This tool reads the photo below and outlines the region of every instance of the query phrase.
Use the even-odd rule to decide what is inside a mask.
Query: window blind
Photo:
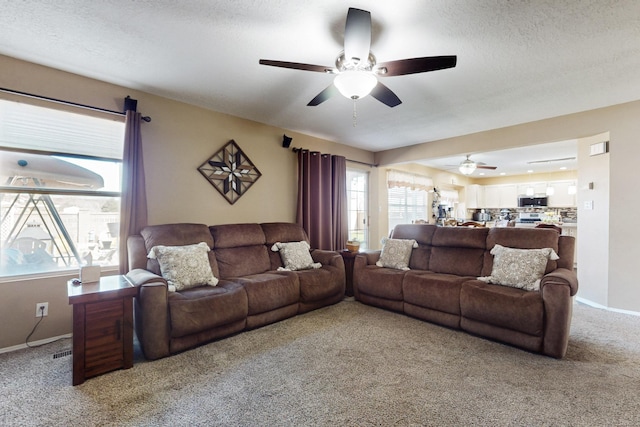
[[[124,133],[124,127],[121,120],[109,120],[58,110],[5,100],[0,100],[0,147],[37,151],[54,154],[62,153],[104,159],[121,160],[123,155]]]

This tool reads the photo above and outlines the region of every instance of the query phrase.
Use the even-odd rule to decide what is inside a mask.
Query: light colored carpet
[[[566,359],[556,360],[347,300],[342,303],[203,346],[153,363],[143,360],[138,352],[134,367],[91,379],[79,386],[71,387],[71,357],[52,359],[52,354],[71,347],[69,339],[30,349],[0,355],[0,424],[4,426],[33,425],[58,426],[134,425],[315,426],[387,426],[391,425],[464,426],[474,425],[507,426],[640,426],[640,318],[576,305],[569,350]]]

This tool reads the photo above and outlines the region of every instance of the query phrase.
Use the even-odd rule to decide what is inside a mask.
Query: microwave
[[[518,207],[546,207],[548,204],[548,197],[544,196],[539,197],[531,196],[518,196]]]

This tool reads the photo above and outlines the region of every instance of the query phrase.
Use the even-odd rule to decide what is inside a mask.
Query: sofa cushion
[[[232,323],[246,318],[248,310],[247,296],[243,287],[237,283],[221,280],[217,287],[200,287],[169,294],[168,301],[171,323],[171,337],[181,337]]]
[[[462,283],[470,279],[469,277],[464,277],[453,275],[419,271],[410,271],[405,276],[403,283],[403,291],[404,301],[411,304],[447,313],[460,315],[460,291]]]
[[[376,263],[377,266],[403,270],[409,270],[409,262],[413,248],[418,246],[417,242],[413,239],[384,239],[382,251],[379,259]]]
[[[505,227],[494,227],[489,229],[486,242],[487,251],[484,258],[483,272],[477,276],[487,276],[491,275],[493,261],[493,257],[489,251],[497,244],[507,247],[522,249],[532,249],[551,248],[559,255],[559,235],[555,230],[540,228],[536,229]],[[557,268],[557,261],[553,260],[549,260],[544,273],[549,273]]]
[[[298,277],[300,289],[300,302],[309,302],[320,301],[340,293],[344,294],[344,287],[343,274],[338,267],[325,265],[321,269],[315,270],[307,270],[294,272]]]
[[[271,245],[276,242],[285,242],[302,241],[302,240],[309,241],[308,237],[304,229],[299,224],[291,223],[273,222],[275,223],[262,223],[260,225],[264,233],[267,245]]]
[[[489,228],[448,227],[438,227],[434,233],[432,241],[432,246],[429,265],[429,270],[438,273],[477,277],[481,275],[484,261],[486,238]]]
[[[219,280],[213,276],[208,257],[210,250],[209,246],[205,242],[201,242],[193,245],[175,246],[167,246],[159,245],[152,247],[147,256],[152,259],[156,259],[159,263],[162,277],[166,279],[172,291],[188,289],[194,287],[207,285],[215,287]]]
[[[544,306],[540,292],[528,292],[520,289],[490,284],[477,280],[470,280],[462,283],[460,295],[460,305],[461,315],[465,318],[511,330],[513,330],[535,336],[542,336],[544,328]]]
[[[227,224],[210,226],[209,229],[215,243],[213,249],[226,248],[231,248],[256,245],[265,245],[266,241],[264,233],[259,224],[250,223],[244,224]]]
[[[552,248],[534,249],[519,249],[509,248],[496,244],[490,252],[494,257],[492,272],[490,276],[480,277],[477,279],[490,283],[518,288],[530,291],[538,291],[540,288],[540,281],[544,274],[548,260],[557,260],[558,256]]]
[[[359,270],[358,275],[353,279],[356,280],[355,286],[357,286],[358,292],[385,299],[399,301],[403,301],[402,286],[403,279],[407,271],[380,267],[372,265],[368,265]]]
[[[262,273],[270,270],[269,250],[265,245],[266,239],[263,231],[259,224],[247,223],[249,224],[229,224],[210,226],[209,229],[214,241],[213,249],[220,273],[219,278],[228,278]]]
[[[218,249],[214,249],[220,274],[219,278],[230,278],[263,273],[270,269],[270,262],[268,254],[268,249],[263,245],[256,245],[254,246],[249,246]]]
[[[145,247],[145,255],[147,255],[152,247],[160,245],[167,246],[179,246],[195,244],[201,242],[205,242],[211,249],[214,245],[212,237],[208,227],[203,224],[180,223],[170,224],[155,225],[144,227],[140,233],[144,241]],[[156,259],[147,259],[147,270],[159,275],[161,274],[159,263]],[[212,272],[215,277],[219,277],[219,272],[215,256],[213,252],[209,252],[208,257]]]
[[[291,223],[274,222],[272,223],[264,223],[260,224],[265,235],[267,247],[271,247],[276,242],[288,242],[309,241],[308,237],[304,229],[299,224]],[[269,255],[271,264],[270,270],[276,270],[280,267],[284,267],[280,254],[276,252],[269,251]]]
[[[425,270],[429,270],[429,261],[431,250],[431,246],[433,235],[437,227],[430,224],[397,224],[391,232],[390,237],[396,239],[415,239],[419,246],[413,249],[409,263],[409,269]]]
[[[291,271],[313,269],[318,269],[322,267],[322,263],[315,263],[312,258],[310,252],[310,246],[308,242],[304,241],[298,242],[277,242],[272,245],[271,250],[275,252],[279,252],[284,266],[277,269],[279,271]]]
[[[298,275],[290,272],[268,272],[266,273],[245,276],[234,279],[244,287],[247,294],[248,304],[248,315],[253,315],[263,313],[293,304],[299,303],[300,293]]]

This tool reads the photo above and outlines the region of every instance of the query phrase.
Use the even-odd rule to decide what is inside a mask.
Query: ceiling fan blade
[[[394,92],[380,82],[379,81],[372,91],[371,96],[381,102],[390,107],[395,107],[403,102],[398,98]]]
[[[476,168],[479,169],[483,169],[494,170],[498,168],[496,166],[492,166],[476,164]]]
[[[364,10],[353,8],[349,8],[345,25],[344,46],[345,57],[347,61],[354,59],[358,62],[362,61],[366,61],[369,55],[371,39],[371,16],[370,12]]]
[[[378,63],[377,66],[379,76],[396,76],[433,71],[443,69],[455,67],[457,62],[457,56],[444,56],[424,57],[407,59]]]
[[[317,72],[329,73],[333,73],[336,71],[333,67],[301,63],[282,61],[260,59],[259,62],[262,65],[301,70]]]
[[[306,106],[316,106],[324,102],[333,96],[338,93],[338,89],[332,84],[326,88],[322,91],[314,98]]]

